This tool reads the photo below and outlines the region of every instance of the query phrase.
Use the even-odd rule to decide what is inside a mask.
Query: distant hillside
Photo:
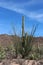
[[[9,35],[5,34],[1,34],[0,37],[0,45],[2,46],[6,46],[16,43],[20,42],[20,38],[17,36]]]
[[[18,43],[21,41],[20,38],[21,37],[11,35],[3,34],[1,34],[0,37],[0,45],[5,46],[7,46],[11,44]],[[34,37],[34,44],[38,44],[36,43],[40,44],[43,44],[43,37]],[[13,43],[13,41],[14,41],[14,42]]]

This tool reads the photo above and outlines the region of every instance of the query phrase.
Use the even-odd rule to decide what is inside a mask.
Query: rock
[[[20,65],[26,60],[24,59],[13,59],[12,62],[16,62],[16,64],[20,64]]]
[[[35,60],[30,60],[28,64],[29,65],[35,65]]]
[[[20,55],[19,53],[17,59],[21,59],[22,57],[21,53]]]
[[[2,61],[0,64],[1,65],[2,65]]]
[[[24,65],[28,65],[29,61],[30,60],[26,60],[21,64]]]
[[[2,65],[10,65],[11,62],[9,62],[11,61],[6,59],[2,61]]]
[[[37,60],[30,60],[20,59],[16,59],[8,60],[10,59],[7,59],[3,60],[1,63],[0,61],[0,65],[43,65],[43,60],[35,61]]]
[[[9,65],[18,65],[20,64],[16,64],[15,62],[13,62]]]
[[[35,62],[35,65],[40,65],[40,63],[39,62]]]
[[[43,61],[39,61],[39,64],[42,65],[43,65]]]

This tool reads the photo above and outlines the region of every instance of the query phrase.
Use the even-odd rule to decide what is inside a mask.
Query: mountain
[[[6,34],[1,34],[0,37],[0,45],[5,47],[12,44],[21,42],[21,40],[19,36],[15,36]],[[43,37],[34,37],[34,39],[33,44],[37,45],[38,44],[43,45]]]
[[[5,34],[1,34],[0,37],[0,45],[5,47],[12,44],[20,42],[20,38],[17,36],[9,35]]]

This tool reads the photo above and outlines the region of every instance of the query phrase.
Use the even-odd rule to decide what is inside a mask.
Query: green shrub
[[[21,43],[20,44],[16,43],[14,47],[15,47],[16,57],[17,58],[18,53],[22,55],[22,59],[23,58],[27,57],[32,49],[33,37],[36,30],[36,27],[38,26],[33,26],[31,33],[31,35],[26,34],[28,33],[25,34],[24,29],[24,16],[22,16],[22,32]],[[15,27],[13,27],[13,31],[15,32],[12,33],[17,33],[15,31]],[[14,41],[14,36],[13,38],[13,43]]]
[[[15,52],[15,48],[13,44],[7,47],[7,51],[6,51],[8,55],[11,55],[9,56],[14,57],[16,53]]]
[[[3,47],[0,47],[0,60],[5,58],[6,57],[6,53]]]
[[[40,54],[38,53],[32,53],[34,54],[30,54],[28,57],[29,59],[34,60],[39,60],[40,58]]]

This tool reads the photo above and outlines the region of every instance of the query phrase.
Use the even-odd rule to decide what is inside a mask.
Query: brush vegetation
[[[31,59],[37,60],[42,58],[43,52],[42,48],[37,47],[39,46],[35,47],[33,44],[34,38],[35,31],[36,33],[37,26],[33,26],[32,30],[30,35],[27,34],[27,31],[25,34],[24,27],[24,15],[22,18],[22,31],[21,42],[20,43],[16,43],[11,45],[6,48],[4,48],[0,46],[0,60],[7,58],[9,59],[16,58],[29,59],[33,60]],[[14,35],[13,38],[13,44],[15,41],[14,40],[14,36],[16,36],[18,35]],[[13,29],[15,34],[16,34],[15,29],[16,28]]]

